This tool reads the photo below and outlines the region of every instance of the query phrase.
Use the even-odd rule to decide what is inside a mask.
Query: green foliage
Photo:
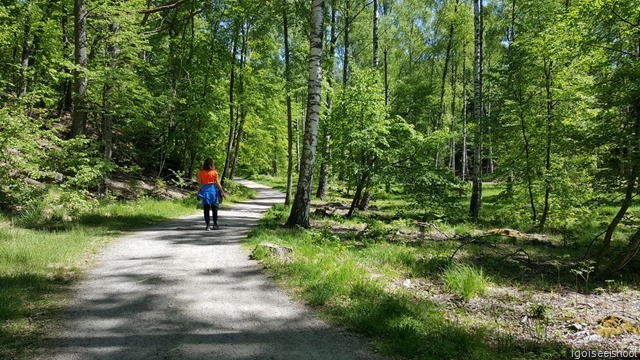
[[[413,203],[420,208],[424,210],[424,220],[430,220],[436,218],[440,219],[455,218],[462,216],[465,206],[462,201],[464,199],[467,188],[466,184],[450,174],[450,172],[440,169],[435,169],[428,167],[417,170],[421,167],[418,165],[405,169],[402,175],[407,176],[402,179],[408,194]]]
[[[590,260],[586,260],[578,263],[576,268],[571,269],[571,273],[575,274],[576,278],[576,288],[579,276],[584,282],[585,287],[588,291],[589,284],[589,280],[590,274],[594,272],[595,268],[594,265],[596,261]]]
[[[378,176],[388,162],[389,150],[390,133],[390,129],[393,125],[392,121],[387,117],[380,79],[376,72],[372,71],[354,69],[349,84],[336,94],[335,104],[331,116],[330,131],[332,135],[332,144],[335,148],[342,149],[342,153],[335,154],[333,161],[335,171],[345,176],[351,182],[363,187],[375,184],[379,181]]]
[[[40,169],[41,160],[45,153],[33,140],[34,136],[38,136],[39,130],[19,109],[0,108],[0,173],[4,174],[0,178],[0,209],[6,209],[19,210],[24,208],[32,198],[39,195],[43,190],[28,184],[22,179],[29,178],[39,178],[42,173]]]
[[[470,265],[452,265],[445,270],[443,276],[447,288],[465,300],[468,300],[476,296],[482,295],[486,292],[486,288],[489,282],[487,278],[483,273],[482,269],[478,269]]]
[[[95,142],[88,138],[82,137],[77,137],[66,141],[56,137],[51,137],[53,148],[47,154],[47,160],[43,166],[44,169],[50,171],[60,171],[64,176],[63,184],[76,188],[85,189],[96,186],[102,182],[107,173],[113,169],[113,163],[105,159],[100,155],[100,151]]]

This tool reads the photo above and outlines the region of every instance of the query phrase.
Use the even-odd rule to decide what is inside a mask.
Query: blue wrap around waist
[[[200,199],[201,205],[211,205],[218,206],[218,200],[217,202],[218,195],[218,191],[215,184],[203,184],[198,194],[198,198]]]

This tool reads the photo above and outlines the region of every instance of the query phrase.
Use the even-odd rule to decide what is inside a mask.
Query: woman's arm
[[[225,196],[225,192],[221,185],[219,173],[218,174],[216,170],[216,174],[215,178],[214,183],[217,189],[221,192],[223,196]]]
[[[215,184],[218,189],[224,194],[225,193],[223,188],[222,187],[220,181],[218,177],[216,177],[216,179]]]

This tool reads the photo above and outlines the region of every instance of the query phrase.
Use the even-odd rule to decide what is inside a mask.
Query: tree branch
[[[635,24],[625,18],[617,12],[616,13],[616,9],[615,9],[617,1],[613,3],[612,9],[612,13],[621,21],[629,25],[633,28],[636,28],[640,26],[637,24]]]
[[[630,55],[636,57],[640,57],[640,54],[635,52],[628,51],[623,49],[617,49],[603,45],[595,44],[591,44],[591,46],[602,49],[611,51],[617,53],[621,56],[626,55]]]
[[[193,18],[195,16],[205,11],[203,10],[205,9],[200,9],[195,11],[194,11],[187,16],[181,19],[176,20],[161,27],[156,29],[144,32],[142,33],[145,35],[150,35],[159,33],[173,26],[189,20]]]
[[[145,9],[139,10],[138,12],[145,15],[163,11],[173,9],[180,6],[181,5],[187,1],[188,0],[179,0],[175,2],[163,5],[156,7],[157,8]]]

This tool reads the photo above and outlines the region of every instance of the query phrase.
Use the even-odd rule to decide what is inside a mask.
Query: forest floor
[[[516,281],[505,279],[490,283],[485,294],[474,297],[466,301],[447,290],[441,275],[432,273],[422,276],[412,275],[410,269],[405,276],[391,277],[371,272],[371,276],[387,282],[387,287],[391,292],[399,290],[411,292],[416,299],[423,300],[439,305],[449,320],[468,328],[485,329],[501,337],[507,336],[523,342],[552,343],[574,351],[584,351],[593,350],[631,352],[640,357],[640,292],[635,285],[626,286],[617,281],[597,282],[588,278],[592,270],[589,263],[562,263],[552,256],[537,256],[530,248],[562,248],[559,240],[543,234],[525,234],[509,229],[495,229],[481,233],[476,230],[476,239],[488,233],[507,240],[483,243],[473,250],[468,238],[458,238],[453,234],[441,231],[431,224],[421,224],[423,228],[411,230],[402,230],[384,236],[384,241],[423,250],[419,254],[425,264],[435,256],[426,249],[448,242],[450,248],[456,249],[451,256],[478,264],[511,269]],[[315,213],[321,215],[311,222],[318,230],[330,228],[336,234],[352,233],[351,239],[367,231],[367,224],[349,224],[333,221],[333,216],[345,214],[348,208],[338,203],[328,204],[315,204]],[[528,242],[527,251],[523,250],[523,242]],[[498,265],[491,263],[499,258]],[[502,276],[509,271],[503,269]],[[571,284],[572,275],[576,283]]]
[[[636,290],[626,290],[622,292],[583,294],[570,289],[557,289],[553,291],[537,291],[510,286],[490,286],[485,295],[473,298],[466,302],[462,301],[443,289],[442,285],[423,279],[398,279],[389,285],[397,287],[402,286],[415,293],[416,297],[429,300],[444,307],[450,320],[473,327],[483,327],[492,329],[500,334],[507,334],[519,340],[537,342],[556,342],[574,350],[634,351],[640,355],[640,293]]]

